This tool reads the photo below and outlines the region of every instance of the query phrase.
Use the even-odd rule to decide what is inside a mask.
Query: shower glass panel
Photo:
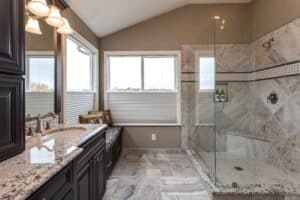
[[[215,19],[215,53],[216,79],[215,97],[216,107],[215,111],[216,119],[216,183],[219,186],[238,187],[251,185],[255,183],[255,165],[254,152],[256,140],[253,135],[254,120],[253,116],[254,108],[254,104],[255,84],[249,80],[249,73],[254,71],[253,52],[251,43],[252,39],[252,27],[251,18],[249,14],[249,18],[233,18],[227,19],[221,16]],[[232,30],[235,30],[235,35],[232,37]]]
[[[215,64],[213,38],[213,25],[209,34],[208,32],[210,42],[209,44],[197,45],[182,45],[182,58],[183,62],[182,71],[182,95],[183,123],[188,124],[184,128],[188,129],[183,131],[188,133],[188,148],[193,151],[198,160],[204,165],[207,170],[207,174],[210,174],[212,179],[214,179],[215,173],[215,150],[216,146],[215,129],[215,104],[214,100],[215,84]]]

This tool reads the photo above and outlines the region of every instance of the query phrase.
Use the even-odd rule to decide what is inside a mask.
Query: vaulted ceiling
[[[221,3],[248,3],[252,0],[67,0],[70,6],[76,13],[93,31],[98,37],[102,37],[133,25],[151,18],[188,4]]]

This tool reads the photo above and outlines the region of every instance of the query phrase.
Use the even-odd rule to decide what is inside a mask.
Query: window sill
[[[133,127],[180,127],[183,125],[179,124],[167,124],[169,123],[163,124],[157,124],[141,123],[118,123],[113,125],[118,126]]]

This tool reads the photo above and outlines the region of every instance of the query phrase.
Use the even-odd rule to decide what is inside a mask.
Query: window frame
[[[67,35],[65,39],[66,44],[65,47],[65,53],[66,57],[65,60],[66,80],[65,82],[66,86],[66,92],[76,92],[81,93],[79,92],[85,93],[94,92],[95,90],[95,83],[94,85],[95,78],[93,74],[95,70],[95,61],[94,57],[96,53],[89,47],[77,38],[72,35]],[[90,79],[89,83],[90,87],[89,90],[78,90],[80,89],[70,90],[68,89],[68,85],[67,64],[67,41],[68,39],[77,44],[77,45],[81,45],[84,48],[89,50],[91,54],[90,55]]]
[[[63,80],[62,89],[62,103],[63,103],[61,115],[61,121],[63,124],[66,120],[66,103],[67,93],[93,93],[94,95],[94,109],[97,110],[99,109],[99,103],[100,105],[99,96],[100,92],[99,85],[99,50],[96,46],[81,35],[78,32],[74,31],[75,32],[70,35],[62,35],[62,53],[63,57],[62,62],[62,82]],[[66,46],[67,38],[69,38],[74,39],[93,52],[93,57],[92,55],[93,63],[93,70],[91,71],[92,75],[92,79],[93,89],[92,91],[68,91],[67,88],[67,59],[66,61],[67,54],[67,50]]]
[[[29,93],[35,93],[35,91],[28,90],[30,89],[30,70],[29,59],[32,58],[53,58],[55,63],[55,55],[54,51],[26,51],[25,54],[25,66],[26,74],[25,78],[26,86],[25,91]],[[52,93],[55,91],[53,91],[46,91],[42,93]],[[55,90],[55,77],[53,77],[54,83],[53,88],[54,86],[54,90]],[[55,70],[55,65],[54,63],[53,69],[54,67],[54,72]]]
[[[118,124],[116,125],[131,126],[177,126],[175,127],[181,126],[181,51],[104,51],[104,108],[108,110],[108,94],[111,93],[145,93],[149,94],[154,93],[161,93],[166,94],[170,93],[172,94],[176,93],[177,99],[176,97],[177,105],[177,123],[170,123],[166,124],[160,123],[155,124],[151,123],[126,123]],[[175,66],[174,77],[175,75],[174,84],[174,91],[149,91],[145,90],[133,91],[111,91],[109,87],[110,87],[110,74],[109,57],[114,56],[120,57],[123,56],[130,56],[153,57],[174,57]],[[144,85],[143,70],[141,70],[142,76],[142,88],[144,88],[143,83]],[[142,66],[144,66],[143,61],[142,57]]]
[[[108,93],[129,93],[133,92],[134,93],[138,92],[143,93],[143,92],[154,93],[177,93],[178,91],[178,84],[179,86],[178,79],[178,66],[177,55],[173,55],[169,54],[161,55],[155,54],[147,55],[141,54],[143,55],[125,55],[121,54],[123,55],[106,55],[106,59],[107,61],[106,66],[107,71],[106,76],[106,88]],[[141,59],[141,89],[137,90],[111,90],[110,85],[111,87],[110,76],[110,64],[109,59],[112,57],[135,57],[133,56],[140,57]],[[162,91],[156,90],[158,91],[145,90],[144,81],[145,81],[144,68],[145,70],[144,59],[146,58],[174,58],[174,89],[172,90],[166,91]]]

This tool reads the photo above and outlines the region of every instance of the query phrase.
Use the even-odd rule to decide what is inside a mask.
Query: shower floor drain
[[[245,170],[241,167],[237,166],[233,167],[238,171],[242,171]]]

